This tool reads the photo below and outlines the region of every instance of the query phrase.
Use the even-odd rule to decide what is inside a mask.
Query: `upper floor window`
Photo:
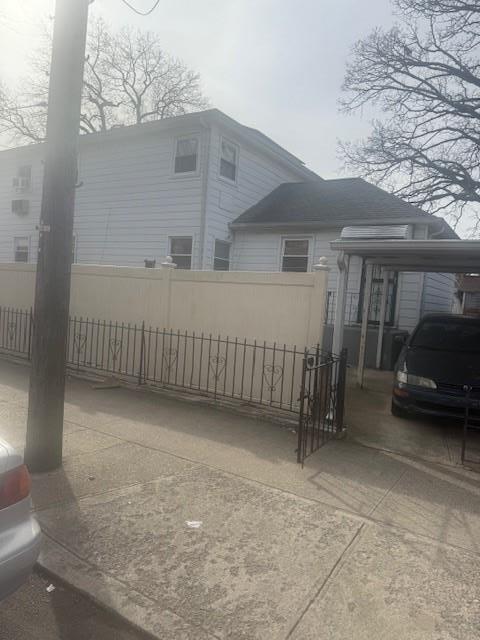
[[[171,237],[170,242],[169,253],[173,259],[173,263],[176,264],[178,269],[191,269],[192,263],[192,237]]]
[[[18,167],[16,177],[13,178],[13,186],[22,189],[26,189],[30,187],[31,183],[31,165],[23,165]]]
[[[223,241],[219,240],[215,240],[214,257],[214,270],[229,271],[230,261],[230,243]]]
[[[223,177],[235,182],[237,177],[238,153],[238,147],[235,145],[223,139],[222,138],[221,146],[220,175]]]
[[[14,262],[20,262],[27,263],[29,259],[29,237],[14,237]]]
[[[282,271],[287,272],[307,272],[309,267],[310,247],[310,243],[309,239],[293,239],[283,239],[282,256]]]
[[[192,173],[197,172],[198,160],[198,145],[199,147],[198,139],[194,137],[184,138],[177,139],[176,144],[174,170],[175,174]]]

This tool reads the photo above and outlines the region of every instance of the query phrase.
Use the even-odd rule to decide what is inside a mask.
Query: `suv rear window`
[[[480,352],[480,321],[471,321],[451,320],[442,322],[441,320],[426,320],[420,324],[413,337],[410,346],[420,348],[458,352]]]

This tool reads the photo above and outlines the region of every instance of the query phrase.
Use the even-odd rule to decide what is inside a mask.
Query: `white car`
[[[29,575],[39,555],[41,540],[40,527],[31,512],[30,483],[30,476],[21,456],[5,441],[0,440],[0,601],[6,597],[22,585]]]

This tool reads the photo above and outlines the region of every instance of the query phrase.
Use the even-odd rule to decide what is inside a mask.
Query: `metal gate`
[[[312,351],[306,353],[303,362],[302,378],[300,396],[300,410],[298,436],[297,461],[303,465],[305,459],[338,433],[343,428],[346,373],[346,350],[343,350],[340,356],[324,351],[317,347]]]

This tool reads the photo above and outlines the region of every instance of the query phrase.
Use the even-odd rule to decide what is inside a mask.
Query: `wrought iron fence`
[[[344,322],[347,325],[355,324],[358,322],[359,306],[360,297],[358,293],[347,292],[346,299]],[[327,293],[325,317],[326,324],[333,324],[335,320],[336,310],[336,291],[328,291]]]
[[[298,411],[298,392],[301,379],[301,368],[304,352],[294,347],[242,339],[161,329],[148,326],[71,317],[68,344],[68,363],[78,369],[93,369],[112,374],[134,378],[141,384],[181,388],[211,395],[215,398],[220,396],[294,412]]]
[[[70,317],[67,343],[67,364],[70,369],[98,371],[153,386],[181,388],[217,397],[229,398],[298,414],[303,360],[307,351],[281,344],[218,336],[210,334],[154,328],[141,324],[116,322],[80,317]],[[0,349],[29,359],[33,324],[31,311],[0,307]]]
[[[221,397],[295,414],[299,419],[298,458],[301,462],[342,427],[345,384],[346,358],[344,353],[338,356],[322,351],[318,345],[312,349],[299,349],[285,345],[225,337],[155,328],[141,324],[123,323],[79,317],[70,317],[67,340],[67,367],[79,371],[98,371],[142,384],[166,388],[179,388],[207,395],[216,399]],[[0,351],[30,359],[33,329],[33,316],[31,310],[0,307]]]
[[[324,352],[317,347],[314,351],[305,355],[302,365],[302,376],[300,396],[297,461],[302,464],[307,457],[316,451],[344,428],[344,402],[346,382],[347,354],[345,349],[339,356]]]
[[[28,359],[30,358],[31,349],[32,327],[33,329],[32,311],[7,307],[0,307],[0,349]]]

